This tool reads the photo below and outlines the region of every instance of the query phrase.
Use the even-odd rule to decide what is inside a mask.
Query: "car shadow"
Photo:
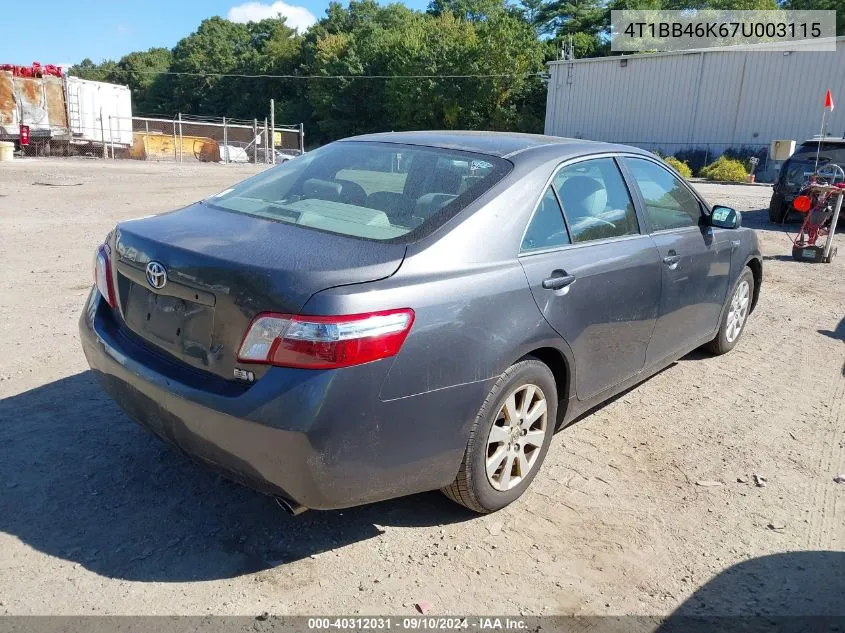
[[[88,371],[0,400],[0,530],[46,554],[77,563],[100,575],[128,580],[169,582],[226,578],[258,571],[379,536],[383,526],[430,526],[465,521],[475,516],[434,492],[341,511],[309,512],[294,518],[288,515],[270,498],[230,482],[182,456],[129,420],[100,389],[93,372]]]
[[[742,631],[748,633],[842,631],[845,612],[845,553],[836,551],[796,551],[763,556],[742,562],[725,569],[699,588],[667,617],[657,629],[657,633],[701,633]]]
[[[825,336],[845,342],[845,318],[843,318],[837,326],[835,330],[829,330],[819,329],[818,332]]]
[[[795,262],[796,260],[790,255],[779,254],[781,255],[763,255],[762,258],[765,261],[776,261]]]
[[[829,330],[819,329],[818,332],[824,336],[845,342],[845,318],[843,318],[837,326],[835,330]],[[845,361],[842,368],[842,376],[845,377]]]

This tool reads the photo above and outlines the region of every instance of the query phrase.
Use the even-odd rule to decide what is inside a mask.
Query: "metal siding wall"
[[[546,119],[546,134],[626,143],[671,152],[687,147],[710,145],[712,150],[721,151],[732,146],[768,144],[772,140],[780,138],[802,140],[819,133],[824,91],[830,87],[840,105],[828,119],[827,132],[836,136],[845,135],[845,41],[838,40],[836,52],[793,52],[786,56],[783,51],[707,51],[694,53],[630,57],[623,68],[618,57],[551,63]]]
[[[833,90],[835,100],[840,101],[840,106],[827,116],[827,130],[831,135],[842,136],[845,131],[845,116],[841,106],[845,106],[845,43],[840,42],[835,53],[815,52],[795,52],[785,56],[782,52],[753,53],[748,55],[746,84],[742,93],[741,115],[737,123],[734,144],[765,142],[778,138],[803,140],[819,133],[825,92],[829,88]]]
[[[698,55],[684,55],[649,59],[630,59],[625,67],[621,66],[618,58],[552,65],[547,103],[553,110],[546,115],[546,132],[550,134],[620,142],[635,142],[643,139],[685,142],[692,122],[694,101],[693,96],[698,66]]]
[[[744,79],[744,57],[731,53],[714,53],[701,54],[702,70],[698,92],[699,96],[698,113],[695,128],[691,129],[688,138],[689,144],[693,146],[703,143],[714,143],[720,146],[712,148],[717,151],[722,151],[730,145],[734,119],[737,111],[737,102]]]

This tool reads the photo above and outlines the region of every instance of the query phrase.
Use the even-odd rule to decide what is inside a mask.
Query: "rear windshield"
[[[816,167],[816,157],[818,152],[818,167],[824,166],[829,163],[835,163],[845,168],[845,143],[837,142],[822,141],[820,147],[818,142],[808,141],[801,144],[780,171],[780,180],[791,191],[798,191],[813,173]]]
[[[329,232],[368,239],[405,241],[433,231],[502,178],[512,166],[508,161],[490,156],[444,149],[359,141],[345,141],[331,144],[261,173],[206,200],[209,205],[226,210],[300,225]]]
[[[801,144],[793,155],[795,160],[807,161],[810,160],[815,161],[817,151],[819,154],[819,164],[831,162],[845,166],[845,142],[835,143],[823,141],[820,146],[818,142],[806,142]]]

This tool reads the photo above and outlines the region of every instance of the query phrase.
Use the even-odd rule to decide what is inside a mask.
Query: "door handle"
[[[568,286],[575,282],[576,278],[572,275],[562,274],[555,274],[558,273],[562,273],[562,271],[554,271],[551,277],[542,281],[542,287],[545,289],[559,290]]]
[[[674,249],[670,249],[665,257],[662,258],[662,262],[666,265],[672,270],[676,268],[681,258]]]

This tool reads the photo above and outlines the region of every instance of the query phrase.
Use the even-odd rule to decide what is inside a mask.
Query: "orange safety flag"
[[[831,92],[828,88],[825,98],[824,108],[833,111],[834,109],[834,105]]]

